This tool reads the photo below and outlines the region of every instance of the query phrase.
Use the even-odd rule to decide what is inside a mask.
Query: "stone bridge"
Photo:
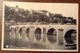
[[[77,34],[76,30],[77,32],[76,28],[77,30],[76,25],[13,25],[15,26],[10,26],[10,30],[11,30],[10,34],[10,38],[13,39],[17,38],[15,39],[20,40],[24,42],[25,41],[34,42],[40,44],[38,43],[45,45],[47,46],[45,47],[55,48],[51,46],[63,45],[64,46],[69,43],[76,43],[76,32]]]

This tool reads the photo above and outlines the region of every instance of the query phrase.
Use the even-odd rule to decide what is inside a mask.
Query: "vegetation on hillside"
[[[51,13],[46,10],[32,10],[34,9],[30,10],[26,9],[27,10],[20,8],[16,5],[16,7],[10,7],[5,5],[5,14],[4,12],[5,21],[12,21],[17,23],[21,22],[22,23],[26,22],[27,23],[31,22],[34,23],[49,24],[51,23],[54,24],[52,23],[57,24],[76,24],[76,19],[73,19],[73,17],[66,17],[61,14],[57,14]]]

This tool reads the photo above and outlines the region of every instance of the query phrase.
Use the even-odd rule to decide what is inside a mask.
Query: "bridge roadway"
[[[13,25],[13,26],[10,26],[10,30],[12,31],[10,32],[10,39],[15,39],[15,38],[19,40],[22,40],[24,42],[24,41],[34,42],[39,44],[42,44],[45,45],[47,48],[59,48],[59,46],[58,45],[60,45],[60,46],[63,45],[64,48],[65,44],[67,44],[67,42],[65,41],[65,35],[67,31],[74,29],[73,30],[76,30],[77,28],[76,25]],[[53,32],[51,32],[52,30]],[[53,35],[51,36],[51,35]],[[54,47],[54,46],[56,46]],[[50,32],[49,31],[50,31]],[[52,46],[53,46],[53,47]],[[57,46],[58,46],[58,47]]]

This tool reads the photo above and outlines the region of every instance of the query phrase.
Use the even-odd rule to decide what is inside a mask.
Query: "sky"
[[[73,17],[75,19],[79,18],[78,17],[78,4],[76,3],[44,3],[30,2],[11,2],[7,1],[2,4],[5,5],[12,7],[15,7],[17,5],[21,8],[31,10],[29,9],[38,10],[46,10],[52,13],[56,13],[61,14],[64,16],[69,17]]]

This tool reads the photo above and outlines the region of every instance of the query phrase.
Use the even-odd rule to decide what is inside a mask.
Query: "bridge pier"
[[[32,42],[34,42],[34,27],[30,27],[29,36],[29,40]]]
[[[16,39],[21,39],[21,37],[19,31],[19,27],[16,27],[15,30]]]
[[[25,27],[25,33],[24,31],[25,35],[25,41],[31,41],[29,40],[30,28],[29,27]]]
[[[21,38],[24,42],[26,39],[26,32],[25,34],[26,28],[24,27],[22,27],[22,33],[21,31],[22,35],[21,33]]]
[[[10,30],[9,36],[10,44],[14,44],[15,42],[16,37],[15,34],[15,28],[10,28],[11,32]]]
[[[58,29],[58,40],[57,38],[58,41],[58,45],[63,45],[63,29]]]

